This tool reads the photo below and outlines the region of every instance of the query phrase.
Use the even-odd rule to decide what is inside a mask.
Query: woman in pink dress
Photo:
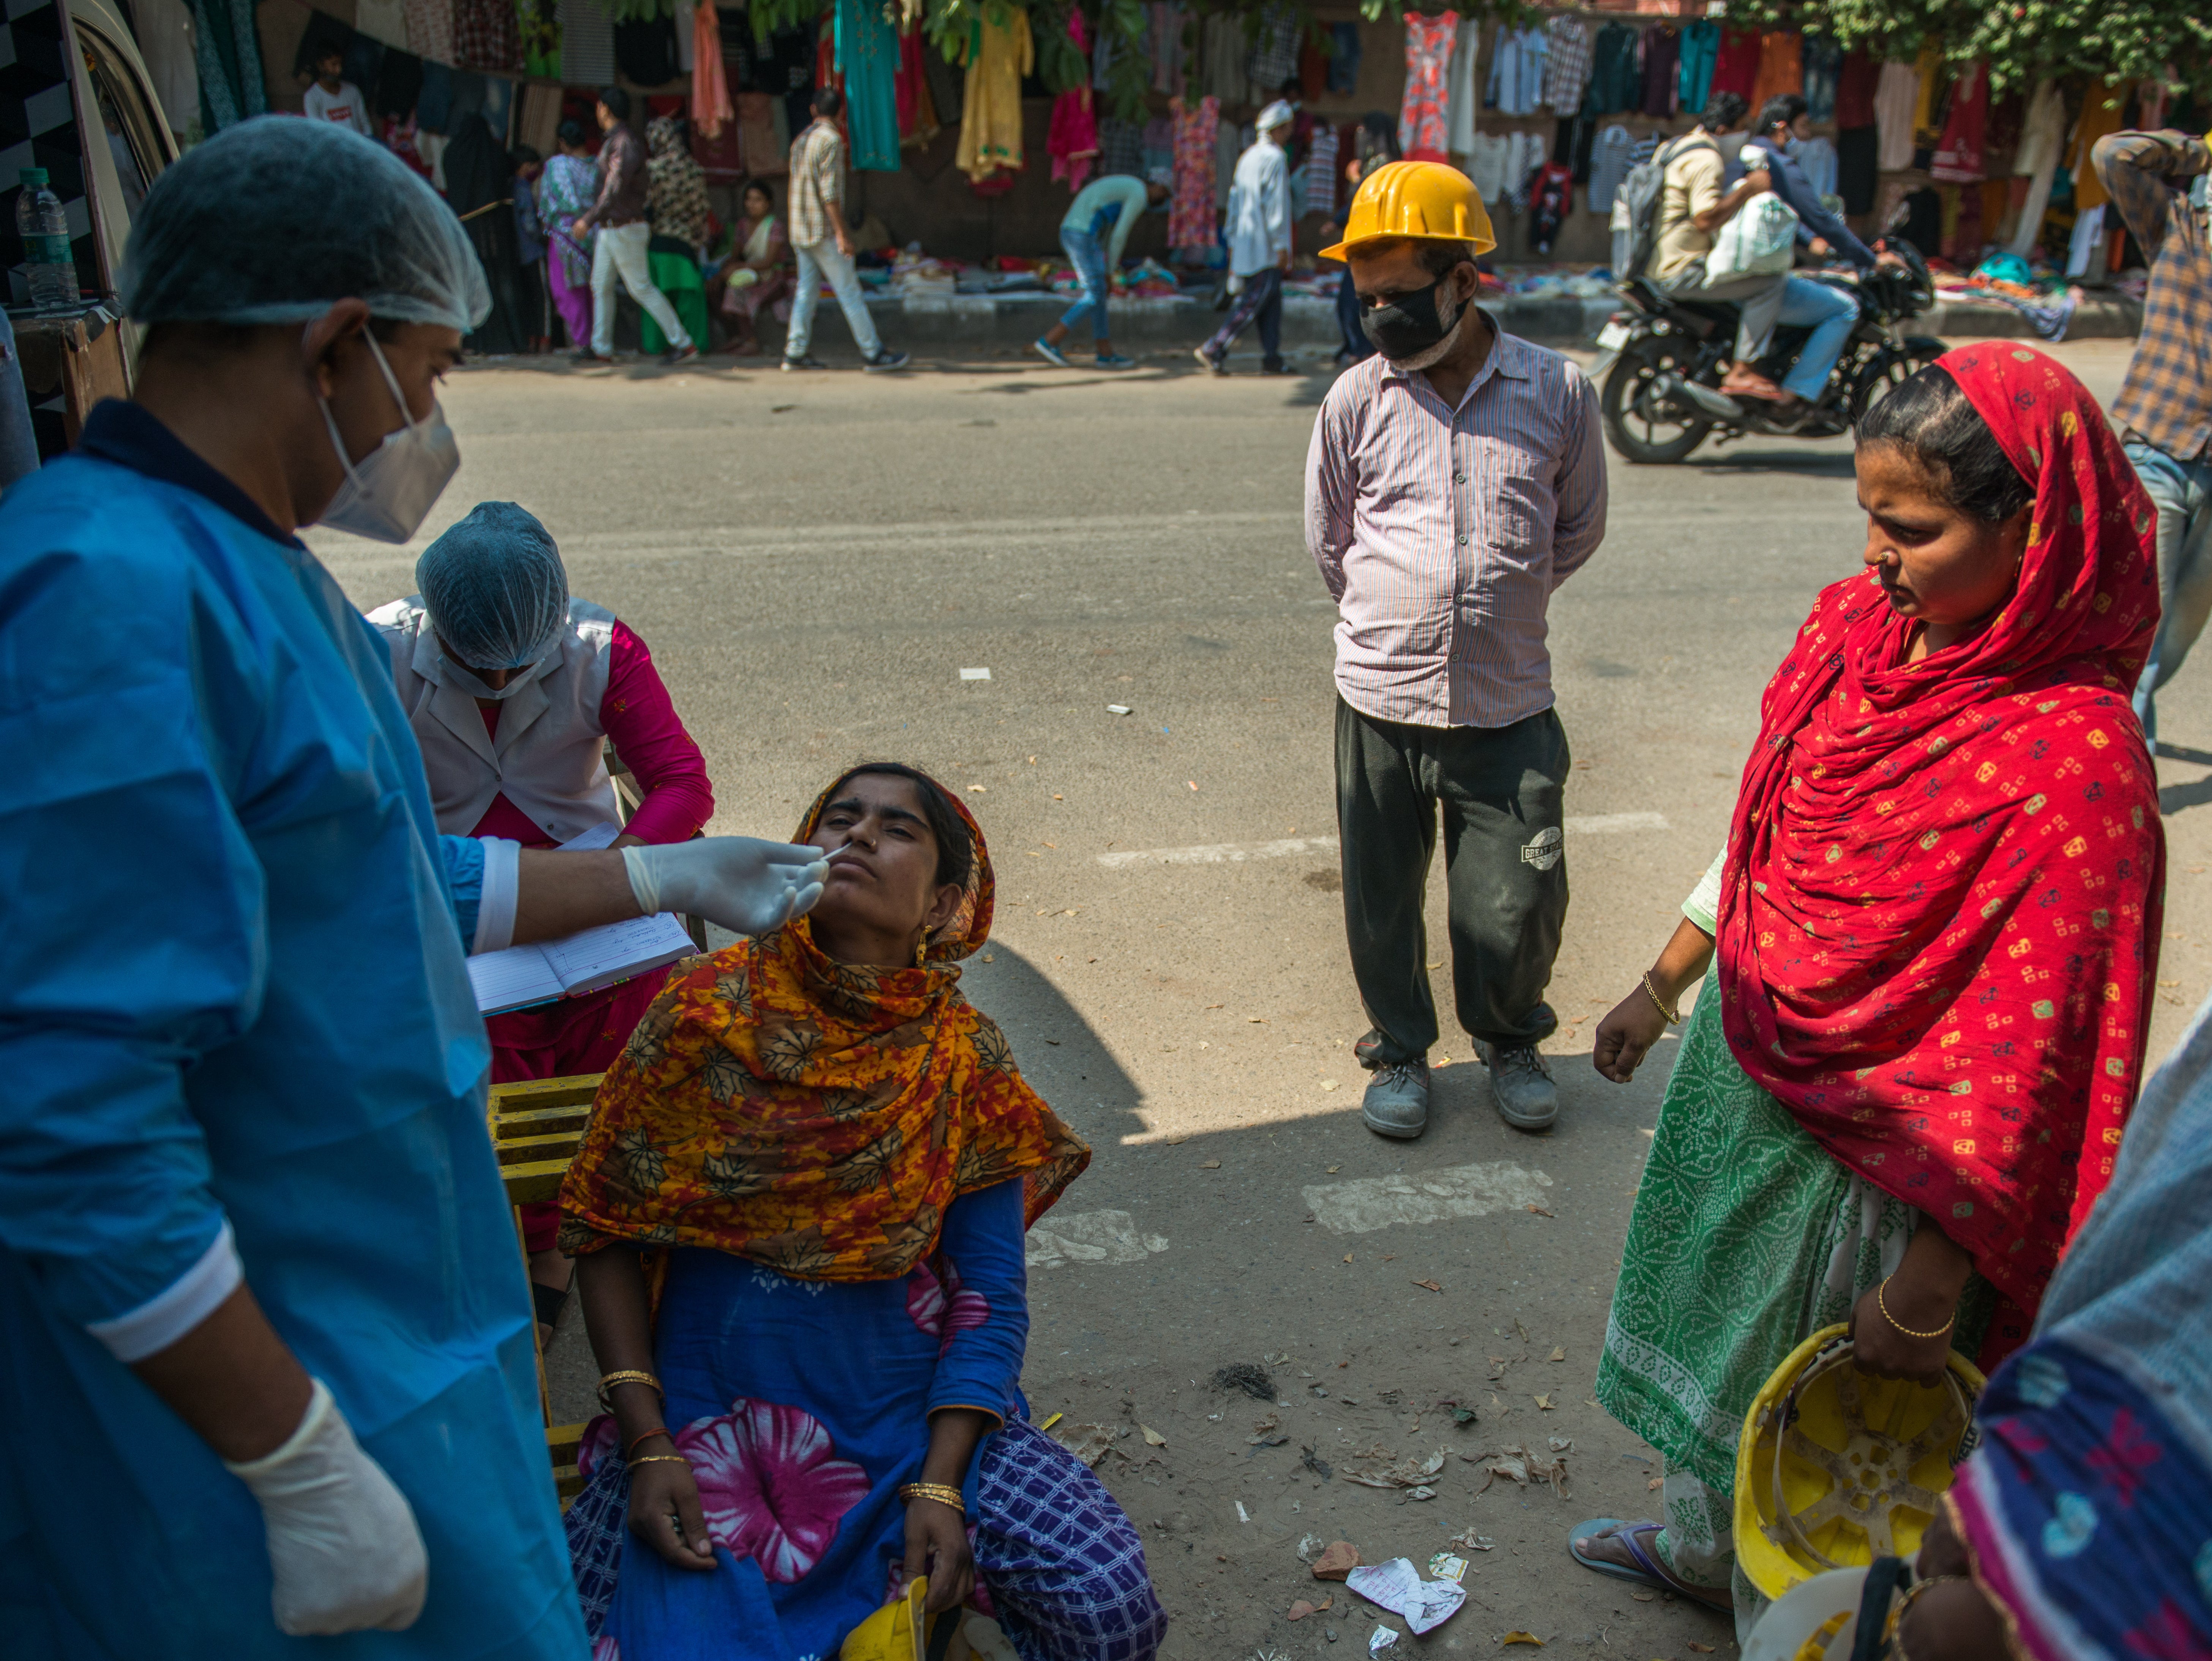
[[[605,609],[571,596],[555,541],[534,517],[514,503],[483,502],[429,546],[416,565],[417,593],[368,615],[390,646],[395,686],[420,746],[441,831],[535,847],[554,847],[617,820],[616,797],[604,754],[610,740],[643,794],[613,846],[686,841],[713,814],[713,794],[701,753],[680,720],[643,641]],[[489,1017],[494,1083],[603,1071],[619,1052],[665,978],[656,970],[582,996]],[[521,1208],[543,1337],[549,1337],[568,1286],[572,1265],[554,1246],[557,1220],[551,1203]]]

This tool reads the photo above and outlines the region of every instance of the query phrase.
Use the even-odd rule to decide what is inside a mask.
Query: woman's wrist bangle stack
[[[1955,1309],[1951,1318],[1937,1329],[1923,1331],[1905,1327],[1887,1308],[1886,1290],[1889,1280],[1887,1276],[1876,1288],[1877,1306],[1884,1318],[1893,1328],[1903,1336],[1914,1340],[1926,1341],[1942,1337],[1949,1332],[1956,1324]]]
[[[1679,1007],[1670,1007],[1657,991],[1650,973],[1648,969],[1642,977],[1642,985],[1655,1005],[1670,1024],[1680,1024]]]
[[[613,1412],[610,1392],[612,1387],[625,1383],[641,1384],[651,1389],[665,1401],[665,1390],[656,1377],[648,1372],[631,1369],[611,1372],[603,1375],[599,1382],[598,1398],[604,1409]]]
[[[964,1504],[961,1488],[949,1485],[925,1482],[915,1482],[903,1485],[898,1489],[899,1497],[903,1500],[928,1500],[945,1505],[964,1515]]]
[[[690,1466],[690,1460],[681,1454],[646,1455],[626,1462],[633,1470],[637,1466],[651,1463],[681,1463]]]

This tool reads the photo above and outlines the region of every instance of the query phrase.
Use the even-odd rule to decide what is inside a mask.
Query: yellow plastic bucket
[[[1737,1453],[1734,1530],[1736,1561],[1762,1595],[1778,1599],[1801,1583],[1834,1568],[1864,1566],[1880,1556],[1911,1556],[1972,1440],[1972,1408],[1986,1381],[1971,1362],[1953,1351],[1943,1385],[1930,1386],[1865,1375],[1854,1367],[1847,1326],[1838,1325],[1816,1332],[1797,1347],[1761,1388],[1746,1416]]]

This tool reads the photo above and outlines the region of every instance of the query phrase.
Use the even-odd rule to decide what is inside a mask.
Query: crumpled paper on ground
[[[1402,1616],[1416,1635],[1425,1634],[1458,1611],[1468,1597],[1465,1589],[1455,1582],[1424,1580],[1410,1560],[1401,1557],[1381,1565],[1354,1569],[1346,1577],[1348,1588],[1368,1601]]]

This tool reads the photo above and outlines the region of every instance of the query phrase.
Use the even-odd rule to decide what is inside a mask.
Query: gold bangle
[[[613,1411],[609,1392],[611,1386],[625,1383],[636,1383],[647,1385],[665,1401],[665,1390],[656,1377],[648,1372],[631,1369],[611,1372],[602,1376],[598,1385],[598,1399],[604,1409],[610,1412]]]
[[[964,1515],[964,1506],[962,1489],[947,1485],[926,1482],[915,1482],[902,1486],[898,1490],[898,1495],[902,1500],[927,1500],[945,1505]]]
[[[687,1458],[679,1454],[643,1456],[628,1460],[627,1464],[632,1468],[647,1463],[663,1462],[684,1463],[689,1467],[690,1463]]]
[[[1652,980],[1650,973],[1647,969],[1642,978],[1642,985],[1650,999],[1670,1024],[1679,1024],[1680,1018],[1678,1007],[1671,1009],[1659,995]]]
[[[1955,1325],[1956,1315],[1954,1311],[1950,1319],[1939,1328],[1929,1331],[1918,1331],[1904,1327],[1886,1307],[1886,1288],[1888,1280],[1887,1276],[1876,1288],[1878,1307],[1885,1318],[1901,1335],[1911,1339],[1925,1341],[1942,1337],[1949,1332]]]

